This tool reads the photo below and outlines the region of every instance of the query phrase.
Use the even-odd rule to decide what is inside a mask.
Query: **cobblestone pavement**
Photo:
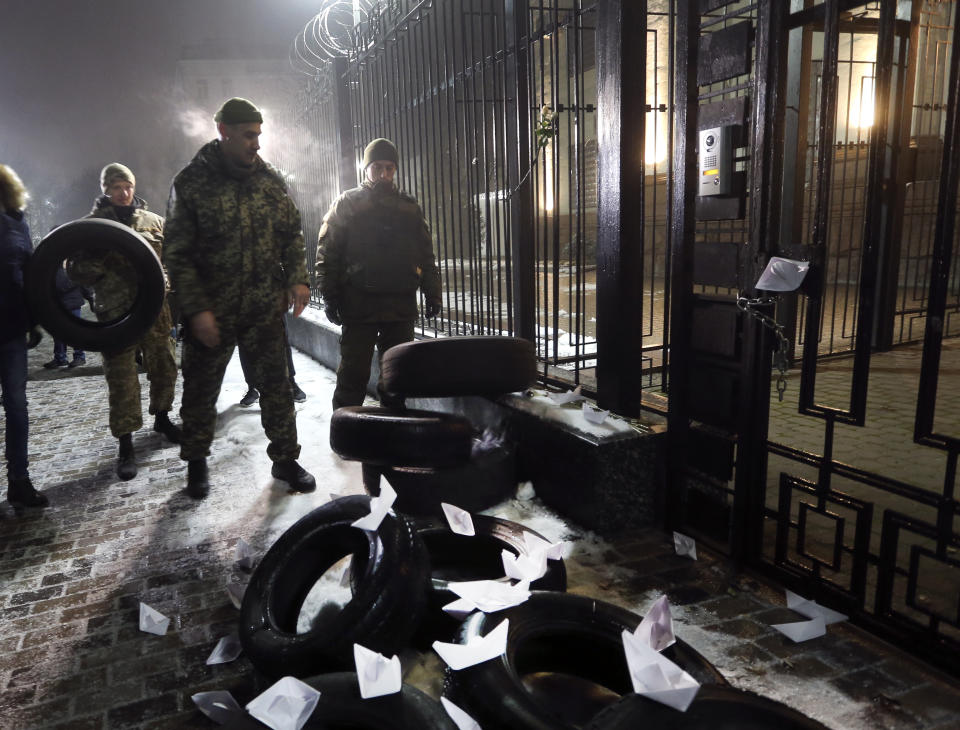
[[[245,657],[226,665],[206,666],[204,661],[219,638],[235,630],[238,613],[227,596],[226,585],[248,580],[234,565],[235,543],[242,536],[260,553],[291,523],[335,494],[361,493],[359,465],[333,457],[327,445],[333,374],[297,353],[298,381],[309,396],[298,412],[303,465],[318,477],[317,492],[293,496],[271,479],[257,407],[243,409],[235,405],[245,390],[236,358],[230,365],[221,399],[219,429],[210,461],[212,490],[209,499],[196,504],[182,493],[186,470],[175,447],[150,430],[150,419],[134,438],[140,471],[135,479],[122,483],[113,474],[116,445],[107,428],[105,387],[97,355],[89,355],[87,367],[49,372],[40,367],[51,356],[48,339],[30,355],[31,470],[35,483],[52,501],[48,510],[16,513],[4,502],[0,508],[0,721],[1,728],[201,728],[214,726],[192,706],[191,693],[224,688],[246,703],[263,686]],[[790,704],[834,728],[954,728],[960,725],[960,691],[954,682],[848,625],[832,625],[824,638],[794,645],[770,628],[771,623],[800,619],[784,606],[781,592],[756,580],[702,549],[696,562],[674,555],[670,537],[653,529],[606,542],[553,515],[535,500],[507,502],[491,512],[523,522],[551,537],[574,541],[567,564],[571,591],[616,603],[641,613],[664,591],[674,607],[677,633],[712,661],[735,684]],[[402,656],[406,678],[436,696],[440,690],[439,660],[431,654]],[[167,635],[160,637],[138,631],[140,600],[173,618]]]

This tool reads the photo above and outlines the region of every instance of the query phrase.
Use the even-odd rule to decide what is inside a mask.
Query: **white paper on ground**
[[[581,386],[577,386],[574,390],[561,393],[556,393],[548,392],[547,395],[552,402],[558,405],[562,405],[586,399],[581,394]]]
[[[536,495],[532,481],[527,481],[520,484],[517,491],[516,498],[521,501],[531,501]]]
[[[789,608],[811,619],[822,617],[826,625],[828,625],[847,620],[849,616],[820,605],[816,601],[804,598],[796,594],[789,590],[785,590],[787,605]]]
[[[586,402],[584,402],[581,409],[583,417],[590,423],[597,425],[603,424],[609,414],[610,410],[595,409]]]
[[[295,677],[287,676],[282,678],[246,705],[247,711],[255,718],[274,730],[300,730],[307,721],[315,708],[321,693]]]
[[[442,706],[459,730],[482,730],[480,726],[472,717],[459,707],[445,697],[441,697],[441,702]]]
[[[255,559],[255,555],[252,548],[243,538],[239,538],[236,543],[235,558],[235,564],[240,568],[246,571],[252,570]]]
[[[534,581],[545,575],[547,571],[547,560],[546,551],[542,549],[526,555],[515,555],[504,548],[501,553],[504,570],[507,577],[520,581]]]
[[[809,270],[810,262],[794,260],[780,257],[771,257],[756,284],[757,289],[768,291],[794,291],[800,287]]]
[[[686,711],[698,692],[700,685],[695,679],[681,668],[626,630],[622,630],[622,641],[634,691],[651,699],[681,711]]]
[[[458,670],[484,662],[502,655],[506,649],[507,637],[509,626],[509,619],[505,619],[484,637],[473,636],[467,644],[453,644],[436,641],[432,643],[433,648],[452,669]]]
[[[202,713],[221,725],[233,719],[237,713],[243,714],[243,710],[229,691],[209,691],[192,694],[191,699]]]
[[[808,621],[777,624],[772,625],[772,627],[792,640],[798,643],[825,635],[826,631],[824,619],[821,615]]]
[[[361,697],[366,699],[400,692],[402,687],[402,677],[400,659],[395,655],[389,659],[381,654],[355,643],[354,648],[354,659]]]
[[[696,547],[696,543],[694,539],[688,536],[682,534],[675,531],[673,534],[675,550],[676,554],[682,556],[687,556],[694,560],[697,560]]]
[[[569,546],[569,543],[562,541],[551,543],[528,530],[524,532],[524,542],[529,553],[533,553],[539,550],[544,550],[546,557],[552,560],[559,560],[565,557],[565,553]]]
[[[456,618],[462,620],[477,609],[473,601],[463,598],[459,598],[456,600],[443,606],[442,609]]]
[[[441,502],[441,506],[450,528],[453,533],[468,536],[474,536],[476,533],[472,518],[470,513],[452,504]]]
[[[206,661],[206,665],[213,665],[231,662],[238,658],[242,652],[242,647],[237,633],[233,633],[221,638],[209,656]]]
[[[447,584],[448,589],[461,598],[472,602],[474,607],[486,613],[497,611],[524,603],[530,596],[529,581],[521,581],[515,585],[507,582],[488,580],[477,581],[451,582]]]
[[[672,617],[667,596],[663,594],[647,612],[640,624],[634,632],[634,636],[659,653],[676,642],[675,638]]]
[[[391,508],[397,496],[396,493],[386,480],[381,480],[380,491],[380,495],[375,497],[371,497],[370,504],[370,514],[353,522],[352,526],[368,531],[373,531],[377,530],[382,521]]]
[[[139,630],[157,635],[165,635],[169,626],[170,619],[151,607],[140,601],[139,624]]]
[[[231,602],[238,611],[242,604],[243,596],[245,592],[245,586],[239,583],[227,583],[226,590]]]

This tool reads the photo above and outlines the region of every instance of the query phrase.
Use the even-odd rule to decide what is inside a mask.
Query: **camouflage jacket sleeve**
[[[283,248],[283,265],[288,288],[297,285],[304,285],[309,287],[310,282],[306,267],[306,254],[302,227],[301,214],[292,199],[287,194],[286,199],[285,211],[282,217],[282,229],[277,231],[278,235],[282,235],[287,239]]]
[[[341,198],[334,202],[324,218],[319,234],[315,267],[315,276],[320,295],[327,306],[339,307],[342,291],[342,283],[347,232],[342,214]]]
[[[188,319],[199,312],[213,309],[212,305],[194,260],[196,239],[198,234],[197,225],[197,215],[188,198],[183,196],[178,181],[174,180],[167,205],[163,252],[163,259],[173,287],[177,291],[177,295],[184,317]]]
[[[422,223],[420,234],[421,243],[420,254],[420,287],[426,301],[440,304],[442,300],[441,279],[434,257],[432,236],[427,221],[420,210],[420,215]]]

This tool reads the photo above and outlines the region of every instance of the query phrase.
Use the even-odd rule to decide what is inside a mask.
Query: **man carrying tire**
[[[141,392],[136,357],[138,350],[143,353],[143,363],[150,386],[149,413],[155,416],[153,430],[163,434],[172,443],[180,443],[180,429],[169,420],[169,412],[173,405],[177,368],[170,332],[172,324],[169,307],[165,299],[158,317],[141,340],[122,349],[103,352],[103,364],[108,393],[110,430],[119,443],[116,473],[121,480],[133,479],[138,472],[131,434],[142,426]],[[68,275],[74,283],[89,285],[93,293],[92,308],[99,321],[112,320],[125,314],[135,303],[137,275],[128,259],[121,254],[111,252],[104,255],[88,257],[81,255],[68,262]],[[164,232],[164,218],[147,210],[147,202],[135,195],[135,176],[124,164],[110,163],[102,169],[100,179],[102,193],[87,217],[112,220],[130,227],[146,240],[160,258],[162,252]]]
[[[282,317],[289,306],[298,317],[310,299],[300,214],[288,193],[282,175],[258,156],[262,114],[249,100],[234,97],[224,103],[215,116],[219,138],[204,145],[173,181],[168,204],[165,261],[187,325],[183,359],[183,375],[181,459],[188,461],[187,494],[198,500],[209,493],[207,458],[217,422],[216,404],[225,370],[236,345],[252,365],[252,384],[260,392],[261,422],[270,442],[267,451],[273,463],[271,473],[297,491],[308,492],[315,488],[315,479],[296,462],[299,452],[293,395],[287,371]]]
[[[342,327],[340,340],[341,356],[332,408],[362,405],[370,372],[372,354],[375,344],[380,356],[391,347],[414,339],[414,324],[418,314],[417,289],[422,290],[426,303],[424,314],[428,318],[437,317],[442,311],[441,280],[434,259],[432,237],[422,211],[415,198],[399,190],[394,183],[398,165],[398,153],[394,143],[380,137],[367,144],[363,155],[364,183],[341,194],[325,216],[319,235],[315,272],[327,319]],[[381,380],[377,387],[382,404],[385,399]]]

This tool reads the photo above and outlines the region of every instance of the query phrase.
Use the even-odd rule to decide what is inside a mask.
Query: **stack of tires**
[[[472,716],[483,730],[564,730],[578,728],[663,727],[713,727],[708,724],[667,724],[685,715],[671,710],[663,721],[661,706],[634,694],[620,632],[635,630],[642,618],[622,608],[583,596],[566,594],[566,570],[562,560],[549,560],[546,573],[530,585],[531,597],[519,605],[491,613],[476,611],[459,623],[441,608],[456,598],[448,586],[451,581],[505,580],[502,552],[526,557],[539,535],[522,525],[495,517],[473,514],[474,536],[456,534],[438,514],[441,501],[472,512],[489,507],[510,495],[505,486],[487,487],[473,451],[476,437],[468,420],[447,414],[379,408],[343,408],[333,414],[330,442],[336,454],[384,471],[399,496],[376,530],[361,530],[352,524],[371,512],[371,495],[339,497],[301,518],[275,542],[254,570],[241,607],[240,639],[247,657],[266,677],[297,676],[320,688],[323,710],[304,727],[424,729],[456,727],[436,702],[413,688],[370,700],[360,700],[353,659],[354,642],[388,656],[409,648],[424,650],[434,641],[472,643],[509,618],[506,648],[499,657],[445,674],[443,695]],[[404,344],[384,354],[383,373],[387,390],[401,397],[438,397],[454,395],[496,395],[525,388],[536,374],[532,346],[523,341],[496,337],[428,341]],[[302,607],[318,579],[349,557],[349,600],[335,611],[320,611],[306,631],[296,632]],[[680,640],[663,653],[705,686],[729,689],[724,679],[704,657]],[[730,694],[706,693],[704,708],[690,715],[706,722],[730,702]],[[778,715],[768,725],[746,724],[742,727],[808,728],[816,725],[791,724]],[[516,475],[502,476],[513,489]],[[650,724],[644,714],[659,718]]]

